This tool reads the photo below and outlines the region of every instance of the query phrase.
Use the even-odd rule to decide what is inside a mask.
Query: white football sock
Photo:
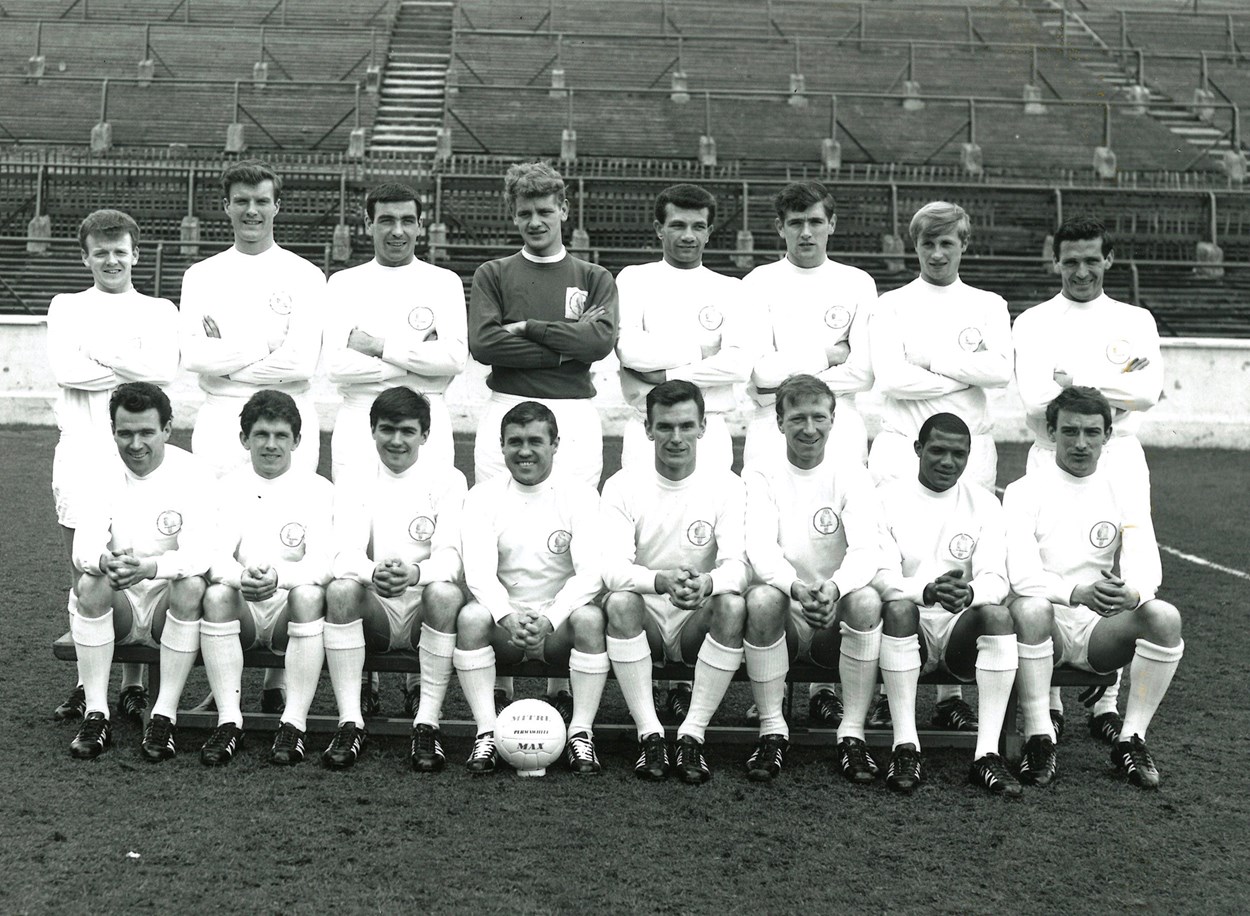
[[[413,724],[421,723],[437,727],[440,721],[442,707],[451,678],[455,645],[455,634],[436,630],[423,622],[418,651],[420,663],[420,690],[419,701]]]
[[[366,643],[362,619],[345,624],[326,623],[323,636],[326,661],[335,698],[340,723],[352,722],[361,728],[365,728],[361,706],[361,680],[366,654]]]
[[[476,650],[455,649],[453,656],[454,665],[464,695],[470,706],[478,735],[494,731],[496,715],[493,696],[496,683],[496,657],[493,647],[487,646]]]
[[[1019,664],[1017,640],[1014,634],[979,636],[976,644],[978,652],[975,665],[976,679],[978,690],[978,725],[977,742],[973,759],[977,760],[989,753],[997,753],[1006,712]]]
[[[1018,661],[1018,670],[1016,679],[1023,730],[1026,738],[1036,735],[1045,735],[1053,741],[1055,737],[1053,726],[1049,715],[1049,698],[1050,684],[1053,674],[1053,641],[1049,637],[1039,644],[1027,644],[1017,641]]]
[[[287,698],[280,721],[287,723],[302,731],[307,730],[307,716],[317,688],[324,661],[324,618],[311,621],[303,622],[291,621],[288,625],[288,642],[285,659],[285,669],[287,673]]]
[[[640,633],[631,638],[623,639],[607,636],[607,653],[615,672],[616,678],[640,738],[652,734],[663,734],[664,730],[656,712],[652,687],[652,662],[649,645],[645,633]]]
[[[1063,711],[1062,695],[1061,688],[1057,687],[1051,687],[1049,693],[1049,709],[1062,713]]]
[[[79,679],[84,689],[86,707],[85,714],[99,712],[109,719],[108,689],[110,673],[114,650],[113,610],[109,610],[99,617],[85,617],[76,611],[71,618],[71,632],[76,648]]]
[[[570,681],[573,700],[573,711],[568,730],[570,735],[583,731],[593,736],[593,724],[598,711],[610,667],[608,653],[585,653],[573,648],[569,658]]]
[[[1114,683],[1108,687],[1092,708],[1092,715],[1097,716],[1107,713],[1113,713],[1118,711],[1118,697],[1123,673],[1123,669],[1116,671],[1116,678]]]
[[[223,622],[212,622],[205,620],[200,623],[201,649],[205,670],[218,712],[218,726],[230,723],[242,728],[243,720],[240,704],[243,651],[239,637],[241,625],[238,620]]]
[[[506,677],[496,677],[493,690],[500,690],[504,691],[506,698],[510,703],[514,696],[514,678],[510,676]]]
[[[880,653],[882,626],[879,622],[871,631],[858,631],[843,622],[838,624],[842,635],[840,652],[839,669],[843,693],[844,715],[837,731],[838,740],[849,737],[863,739],[865,722],[877,683],[878,662]]]
[[[918,679],[922,667],[918,635],[913,634],[903,637],[881,636],[879,665],[882,679],[887,693],[893,726],[893,745],[912,744],[919,750],[920,746],[916,723],[916,703]]]
[[[264,672],[263,685],[263,689],[286,689],[286,680],[285,669],[281,668],[266,668]]]
[[[811,682],[808,689],[809,699],[815,696],[823,690],[825,690],[836,693],[838,685],[834,683],[823,683]]]
[[[167,612],[160,644],[160,681],[159,690],[151,711],[153,715],[160,714],[176,723],[178,704],[185,684],[193,667],[200,645],[200,620],[184,621]]]
[[[743,649],[745,664],[754,699],[759,715],[759,735],[775,734],[789,738],[789,729],[784,717],[783,707],[786,688],[786,678],[790,665],[785,636],[783,635],[773,644],[763,648],[744,641]]]
[[[959,685],[935,685],[935,702],[941,702],[950,699],[961,699],[963,695],[962,687]]]
[[[547,678],[546,696],[553,696],[562,690],[566,690],[572,693],[571,678]]]
[[[679,727],[678,732],[679,737],[688,735],[703,743],[707,725],[719,706],[737,670],[742,665],[743,649],[726,647],[720,644],[708,633],[701,646],[696,663],[690,708],[686,717]]]
[[[1173,647],[1160,646],[1139,637],[1136,641],[1135,653],[1130,666],[1130,677],[1131,683],[1124,722],[1120,737],[1120,741],[1128,741],[1131,736],[1138,735],[1144,740],[1147,728],[1170,684],[1184,652],[1184,641]]]
[[[145,665],[141,663],[129,662],[121,664],[121,689],[131,686],[143,687]]]

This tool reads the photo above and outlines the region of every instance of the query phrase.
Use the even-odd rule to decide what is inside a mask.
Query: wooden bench
[[[149,690],[153,700],[160,689],[159,649],[146,646],[116,646],[114,663],[136,662],[149,665]],[[377,672],[418,673],[419,661],[416,651],[397,650],[384,653],[367,653],[365,669]],[[919,733],[923,747],[975,748],[976,733],[920,728]],[[1055,668],[1052,685],[1059,687],[1111,686],[1115,675],[1100,675],[1063,666]],[[838,671],[809,664],[792,664],[788,678],[789,701],[793,709],[794,689],[797,683],[838,682]],[[534,660],[512,665],[499,665],[499,676],[544,678],[569,676],[567,666],[548,665]],[[793,744],[811,746],[836,744],[836,730],[790,722],[791,740]],[[1019,758],[1024,738],[1017,733],[1016,698],[1013,687],[1000,746],[1006,758]],[[366,722],[371,735],[409,735],[412,720],[402,717],[377,717]],[[709,734],[731,743],[753,744],[758,734],[756,726],[711,726]],[[244,668],[283,668],[285,658],[266,649],[251,649],[244,652]],[[217,721],[216,714],[179,710],[178,725],[182,728],[213,728]],[[652,669],[656,680],[692,680],[694,670],[692,666],[669,663]],[[277,729],[279,715],[245,711],[246,729],[262,731]],[[445,735],[472,738],[476,731],[471,720],[444,720],[440,726]],[[76,661],[76,649],[69,633],[65,633],[53,643],[53,656],[64,661]],[[337,726],[337,716],[309,715],[307,731],[331,733]],[[871,746],[892,747],[892,733],[889,729],[866,729],[866,740]],[[596,733],[622,735],[634,732],[633,723],[595,723]],[[937,672],[922,676],[919,683],[927,685],[963,684],[948,674]],[[736,672],[734,680],[747,681],[745,665]],[[202,666],[202,657],[197,657],[196,664]]]

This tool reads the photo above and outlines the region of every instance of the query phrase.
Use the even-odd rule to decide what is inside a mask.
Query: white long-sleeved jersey
[[[199,375],[199,385],[206,393],[247,398],[259,388],[272,388],[294,395],[308,390],[321,349],[325,279],[322,271],[310,262],[276,244],[257,256],[244,254],[233,247],[190,266],[184,274],[180,307],[180,338],[184,368]],[[213,317],[221,338],[208,337],[203,322],[205,315]]]
[[[167,387],[174,379],[179,362],[178,311],[168,299],[149,297],[132,289],[117,295],[91,288],[77,293],[55,295],[50,304],[47,317],[49,362],[60,391],[55,413],[63,438],[89,441],[114,452],[108,403],[112,390],[122,383],[141,381]]]
[[[968,286],[958,279],[947,287],[936,286],[919,277],[910,283],[881,295],[870,321],[870,347],[877,388],[883,396],[882,429],[914,439],[926,418],[947,411],[965,420],[974,435],[986,434],[992,428],[985,389],[1007,386],[1012,374],[1011,324],[1005,299],[994,293]],[[930,369],[924,369],[907,360],[922,354],[929,359]]]
[[[877,490],[882,512],[882,568],[874,581],[884,600],[907,600],[922,606],[924,588],[942,574],[959,570],[974,592],[971,606],[1001,604],[1008,594],[1005,529],[1002,507],[995,496],[980,486],[970,485],[961,480],[945,492],[934,492],[915,479],[896,479],[882,484]]]
[[[603,582],[608,589],[656,595],[655,572],[684,566],[712,576],[712,594],[741,593],[749,580],[744,541],[745,489],[741,479],[726,468],[698,469],[683,481],[669,481],[651,468],[632,468],[619,471],[605,483],[601,506],[603,550]]]
[[[454,468],[415,466],[397,475],[379,462],[374,476],[350,477],[335,486],[333,576],[371,585],[375,565],[391,558],[420,566],[420,587],[433,582],[456,582],[461,575],[461,517],[467,486],[464,474]]]
[[[401,267],[385,267],[375,260],[331,275],[327,284],[327,312],[325,346],[329,377],[347,402],[358,401],[367,405],[388,387],[405,386],[426,394],[443,393],[454,376],[463,371],[468,357],[467,332],[467,310],[462,281],[453,271],[416,260]],[[350,333],[356,327],[385,341],[381,357],[368,356],[346,346]]]
[[[792,583],[797,579],[814,586],[830,578],[843,596],[870,583],[878,569],[880,511],[875,491],[867,470],[854,461],[841,462],[827,454],[821,465],[809,470],[796,468],[785,459],[747,468],[743,475],[747,493],[746,534],[747,556],[757,578],[789,595]]]
[[[572,478],[551,478],[535,486],[523,486],[505,473],[472,487],[466,498],[462,526],[462,553],[466,583],[474,598],[488,610],[496,622],[518,609],[539,610],[556,629],[579,607],[593,602],[601,589],[599,522],[599,496],[592,487]]]
[[[668,378],[688,380],[703,390],[707,411],[728,412],[737,407],[733,385],[747,381],[756,348],[740,281],[702,267],[681,270],[662,261],[625,267],[616,279],[619,302],[619,336],[615,348],[623,368],[645,372],[665,370]],[[622,370],[621,375],[622,392],[627,402],[640,411],[645,409],[645,397],[653,386]]]
[[[789,376],[801,373],[812,374],[825,381],[838,396],[870,389],[874,385],[867,324],[878,297],[874,280],[863,270],[827,259],[816,268],[801,268],[784,258],[755,268],[743,279],[744,291],[758,326],[761,352],[753,369],[749,394],[754,402],[763,407],[775,402],[773,394],[761,395],[758,388],[775,388]],[[830,366],[827,351],[841,342],[850,346],[850,356],[840,365]]]
[[[212,582],[239,587],[241,574],[247,567],[268,566],[277,571],[279,589],[288,589],[303,585],[324,585],[331,579],[333,488],[329,481],[312,473],[292,469],[274,479],[261,478],[249,464],[230,472],[218,484],[218,534],[210,574]]]
[[[211,559],[216,527],[213,498],[214,478],[189,452],[167,444],[162,464],[145,477],[138,477],[122,465],[121,473],[105,473],[97,482],[82,523],[76,528],[73,545],[74,564],[85,572],[101,575],[100,558],[108,551],[129,549],[138,558],[156,557],[156,579],[177,579],[206,573]]]
[[[1046,405],[1063,390],[1053,377],[1057,368],[1070,373],[1074,385],[1096,388],[1107,397],[1113,409],[1113,436],[1135,435],[1142,423],[1142,413],[1157,404],[1163,387],[1163,370],[1158,332],[1153,316],[1145,309],[1115,300],[1105,294],[1090,302],[1075,302],[1060,294],[1026,310],[1016,319],[1012,332],[1015,351],[1015,373],[1018,387],[1026,412],[1026,421],[1037,441],[1049,446],[1045,420]],[[1129,372],[1123,371],[1135,357],[1149,360],[1146,368]]]
[[[1073,588],[1098,582],[1104,572],[1113,572],[1118,565],[1120,578],[1139,593],[1142,603],[1153,598],[1161,582],[1162,572],[1152,519],[1144,495],[1131,485],[1127,486],[1100,468],[1084,479],[1072,476],[1054,464],[1048,464],[1010,484],[1003,495],[1007,532],[1007,564],[1011,591],[1023,596],[1040,597],[1059,604],[1070,605]]]

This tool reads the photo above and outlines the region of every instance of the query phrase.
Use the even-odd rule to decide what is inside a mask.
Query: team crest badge
[[[719,309],[715,306],[710,305],[702,308],[698,314],[698,321],[703,328],[710,331],[718,330],[723,325],[723,316]]]
[[[414,307],[409,313],[408,318],[408,323],[414,330],[421,331],[429,330],[434,324],[434,316],[433,312],[429,307],[423,306]]]
[[[568,552],[570,548],[572,537],[571,532],[562,529],[558,529],[550,534],[547,544],[550,551],[555,554],[564,554]]]
[[[172,536],[179,533],[183,524],[183,517],[177,510],[169,509],[159,513],[156,519],[156,526],[158,531],[165,536]]]
[[[962,330],[958,336],[958,342],[960,347],[967,352],[974,352],[983,344],[983,335],[980,329],[975,327],[969,327]]]
[[[713,533],[713,527],[708,521],[702,520],[696,520],[687,528],[687,537],[690,543],[698,547],[703,547],[710,543]]]
[[[289,293],[282,291],[274,291],[269,298],[269,308],[276,314],[283,316],[291,315],[292,307],[292,298]]]
[[[824,322],[827,327],[836,330],[841,330],[847,327],[851,321],[851,312],[845,307],[836,305],[829,308],[824,315]]]
[[[427,541],[431,539],[436,527],[435,522],[431,519],[425,516],[418,516],[411,521],[408,530],[410,536],[413,540],[420,541]]]
[[[572,320],[578,319],[584,311],[587,298],[587,291],[578,288],[570,287],[565,290],[565,318]]]
[[[301,524],[297,522],[289,522],[280,529],[279,537],[282,544],[289,548],[294,548],[298,547],[304,543],[306,531],[305,527]]]
[[[1131,348],[1130,343],[1124,339],[1118,339],[1108,344],[1105,353],[1107,360],[1114,365],[1122,365],[1128,362],[1130,358]]]
[[[840,528],[840,520],[836,512],[830,507],[823,507],[814,514],[812,521],[814,527],[820,534],[827,535],[835,533]]]
[[[977,541],[971,535],[964,533],[959,533],[954,536],[950,542],[948,548],[952,557],[961,561],[967,560],[971,557]]]
[[[1119,532],[1119,527],[1109,521],[1100,521],[1091,528],[1089,538],[1092,545],[1100,549],[1110,546],[1115,540]]]

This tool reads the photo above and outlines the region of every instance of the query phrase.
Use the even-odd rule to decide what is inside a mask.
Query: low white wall
[[[1146,444],[1162,446],[1194,446],[1250,449],[1250,341],[1221,339],[1169,338],[1163,340],[1166,379],[1163,398],[1142,427],[1141,438]],[[7,317],[0,320],[0,424],[52,425],[56,387],[46,360],[46,323],[42,317]],[[467,370],[449,387],[448,402],[456,431],[471,431],[486,399],[485,367],[471,361]],[[596,370],[597,401],[608,434],[617,434],[631,412],[621,400],[614,357],[607,359]],[[1001,441],[1025,441],[1028,437],[1018,396],[1013,385],[991,394],[996,438]],[[169,392],[174,403],[177,426],[191,426],[202,397],[192,375],[182,370]],[[322,375],[314,380],[323,429],[331,429],[338,399],[335,391]],[[870,393],[857,397],[871,434],[876,432],[878,398]]]

